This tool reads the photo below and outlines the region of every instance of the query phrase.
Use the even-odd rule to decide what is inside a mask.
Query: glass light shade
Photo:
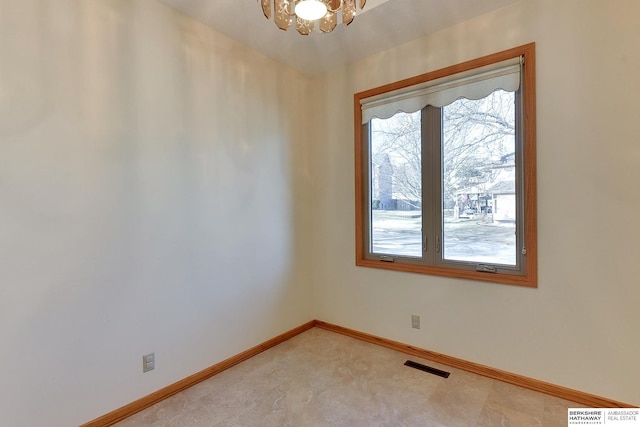
[[[319,19],[325,16],[328,10],[326,4],[321,1],[317,0],[304,0],[297,3],[295,7],[295,14],[302,19],[310,21],[314,21]]]
[[[358,3],[361,9],[365,6],[367,0],[257,0],[261,7],[265,17],[269,19],[273,18],[276,25],[281,29],[285,31],[293,27],[302,35],[309,35],[316,26],[324,33],[332,32],[341,20],[346,26],[352,22],[356,13]]]

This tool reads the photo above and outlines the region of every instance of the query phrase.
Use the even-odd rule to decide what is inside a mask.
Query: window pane
[[[516,265],[516,237],[515,126],[515,94],[499,90],[480,100],[459,99],[443,109],[443,259],[449,260],[508,265]]]
[[[371,120],[371,144],[369,164],[370,176],[370,251],[374,253],[403,256],[422,257],[421,235],[422,223],[421,207],[422,203],[421,176],[421,139],[420,134],[421,112],[411,114],[399,113],[392,117],[384,120],[375,118]]]

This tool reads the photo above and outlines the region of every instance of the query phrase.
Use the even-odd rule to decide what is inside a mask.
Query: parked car
[[[471,218],[476,215],[478,214],[478,210],[475,208],[467,208],[463,210],[464,211],[460,214],[460,218]]]

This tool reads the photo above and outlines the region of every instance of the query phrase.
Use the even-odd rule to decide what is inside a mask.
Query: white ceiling
[[[385,50],[402,43],[415,39],[507,5],[518,0],[368,0],[364,10],[358,9],[358,14],[350,26],[340,24],[333,32],[325,34],[316,29],[310,36],[300,36],[293,27],[287,31],[279,30],[274,22],[265,18],[258,0],[157,0],[207,25],[217,31],[227,35],[278,61],[311,75],[325,72],[331,69]]]

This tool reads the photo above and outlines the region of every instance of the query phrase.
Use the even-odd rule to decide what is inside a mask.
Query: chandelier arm
[[[327,8],[328,12],[336,13],[337,12],[342,8],[343,4],[343,0],[340,0],[339,6],[335,9],[331,9],[330,6],[330,1],[327,5]]]

